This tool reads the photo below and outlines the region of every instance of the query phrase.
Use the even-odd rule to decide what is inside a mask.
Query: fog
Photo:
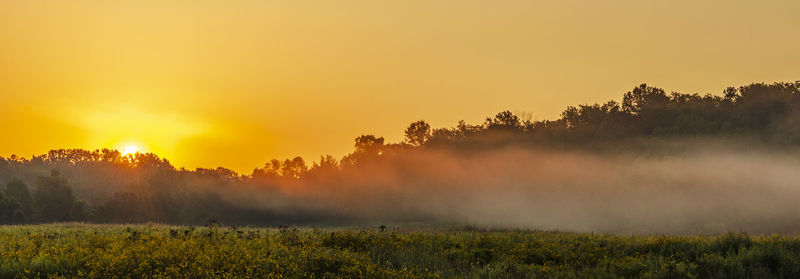
[[[473,153],[468,155],[429,150],[408,154],[353,170],[344,170],[335,181],[323,179],[310,179],[281,191],[299,205],[312,206],[369,223],[426,222],[433,224],[465,224],[497,228],[512,228],[588,232],[641,233],[715,233],[729,231],[743,231],[757,233],[792,232],[800,229],[800,159],[798,153],[763,149],[738,151],[743,145],[724,147],[682,145],[683,151],[669,154],[654,154],[606,153],[517,149]]]
[[[469,225],[477,227],[638,234],[707,234],[731,231],[758,233],[792,233],[800,230],[800,151],[793,147],[759,144],[755,141],[727,141],[711,139],[655,140],[566,148],[498,147],[470,150],[450,148],[404,148],[400,151],[362,157],[353,164],[342,163],[328,168],[314,167],[298,174],[240,175],[225,169],[199,169],[191,171],[173,168],[167,162],[152,156],[136,158],[135,165],[123,160],[97,161],[85,151],[64,151],[33,160],[11,160],[0,166],[0,181],[3,185],[16,177],[30,186],[33,201],[30,218],[19,218],[6,223],[36,223],[58,221],[82,221],[104,223],[129,223],[152,222],[180,224],[203,224],[212,219],[226,225],[274,226],[279,225],[315,226],[389,226],[456,227]],[[82,213],[51,219],[36,209],[43,176],[47,177],[55,169],[74,192],[75,202],[84,201]],[[75,206],[63,210],[75,212]],[[51,178],[48,183],[61,183]]]

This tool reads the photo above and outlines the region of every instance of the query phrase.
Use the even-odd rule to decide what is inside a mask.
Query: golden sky
[[[577,1],[474,1],[466,0],[338,1],[64,0],[1,0],[0,11],[0,156],[39,154],[55,148],[119,148],[132,144],[170,159],[175,165],[189,168],[225,166],[247,173],[272,158],[302,156],[311,161],[323,154],[341,156],[351,151],[354,137],[369,132],[399,142],[404,128],[414,120],[425,119],[435,127],[453,126],[461,118],[473,123],[502,110],[530,113],[535,120],[556,118],[566,106],[617,99],[623,93],[641,82],[684,93],[720,93],[727,85],[800,80],[800,0],[724,1],[685,0]]]

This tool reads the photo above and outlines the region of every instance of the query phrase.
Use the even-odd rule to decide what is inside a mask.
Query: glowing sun
[[[134,145],[127,145],[123,147],[119,149],[119,150],[123,156],[132,155],[137,153],[140,152],[140,148],[138,146]]]

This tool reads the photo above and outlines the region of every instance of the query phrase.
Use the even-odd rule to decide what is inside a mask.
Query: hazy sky
[[[672,91],[719,94],[727,85],[800,80],[800,0],[731,1],[675,0],[594,1],[440,1],[434,0],[370,1],[171,1],[1,0],[0,13],[0,156],[39,154],[55,148],[117,148],[133,143],[188,168],[226,166],[246,173],[270,159],[300,155],[310,161],[325,153],[340,156],[352,150],[354,137],[369,132],[399,142],[404,128],[414,120],[425,119],[435,127],[452,126],[461,118],[473,123],[502,110],[530,113],[535,120],[556,118],[566,106],[615,99],[642,81]]]

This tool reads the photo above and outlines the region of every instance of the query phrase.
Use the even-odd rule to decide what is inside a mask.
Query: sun
[[[138,146],[134,145],[126,145],[119,149],[119,152],[120,150],[122,156],[132,155],[140,152],[140,148]]]

